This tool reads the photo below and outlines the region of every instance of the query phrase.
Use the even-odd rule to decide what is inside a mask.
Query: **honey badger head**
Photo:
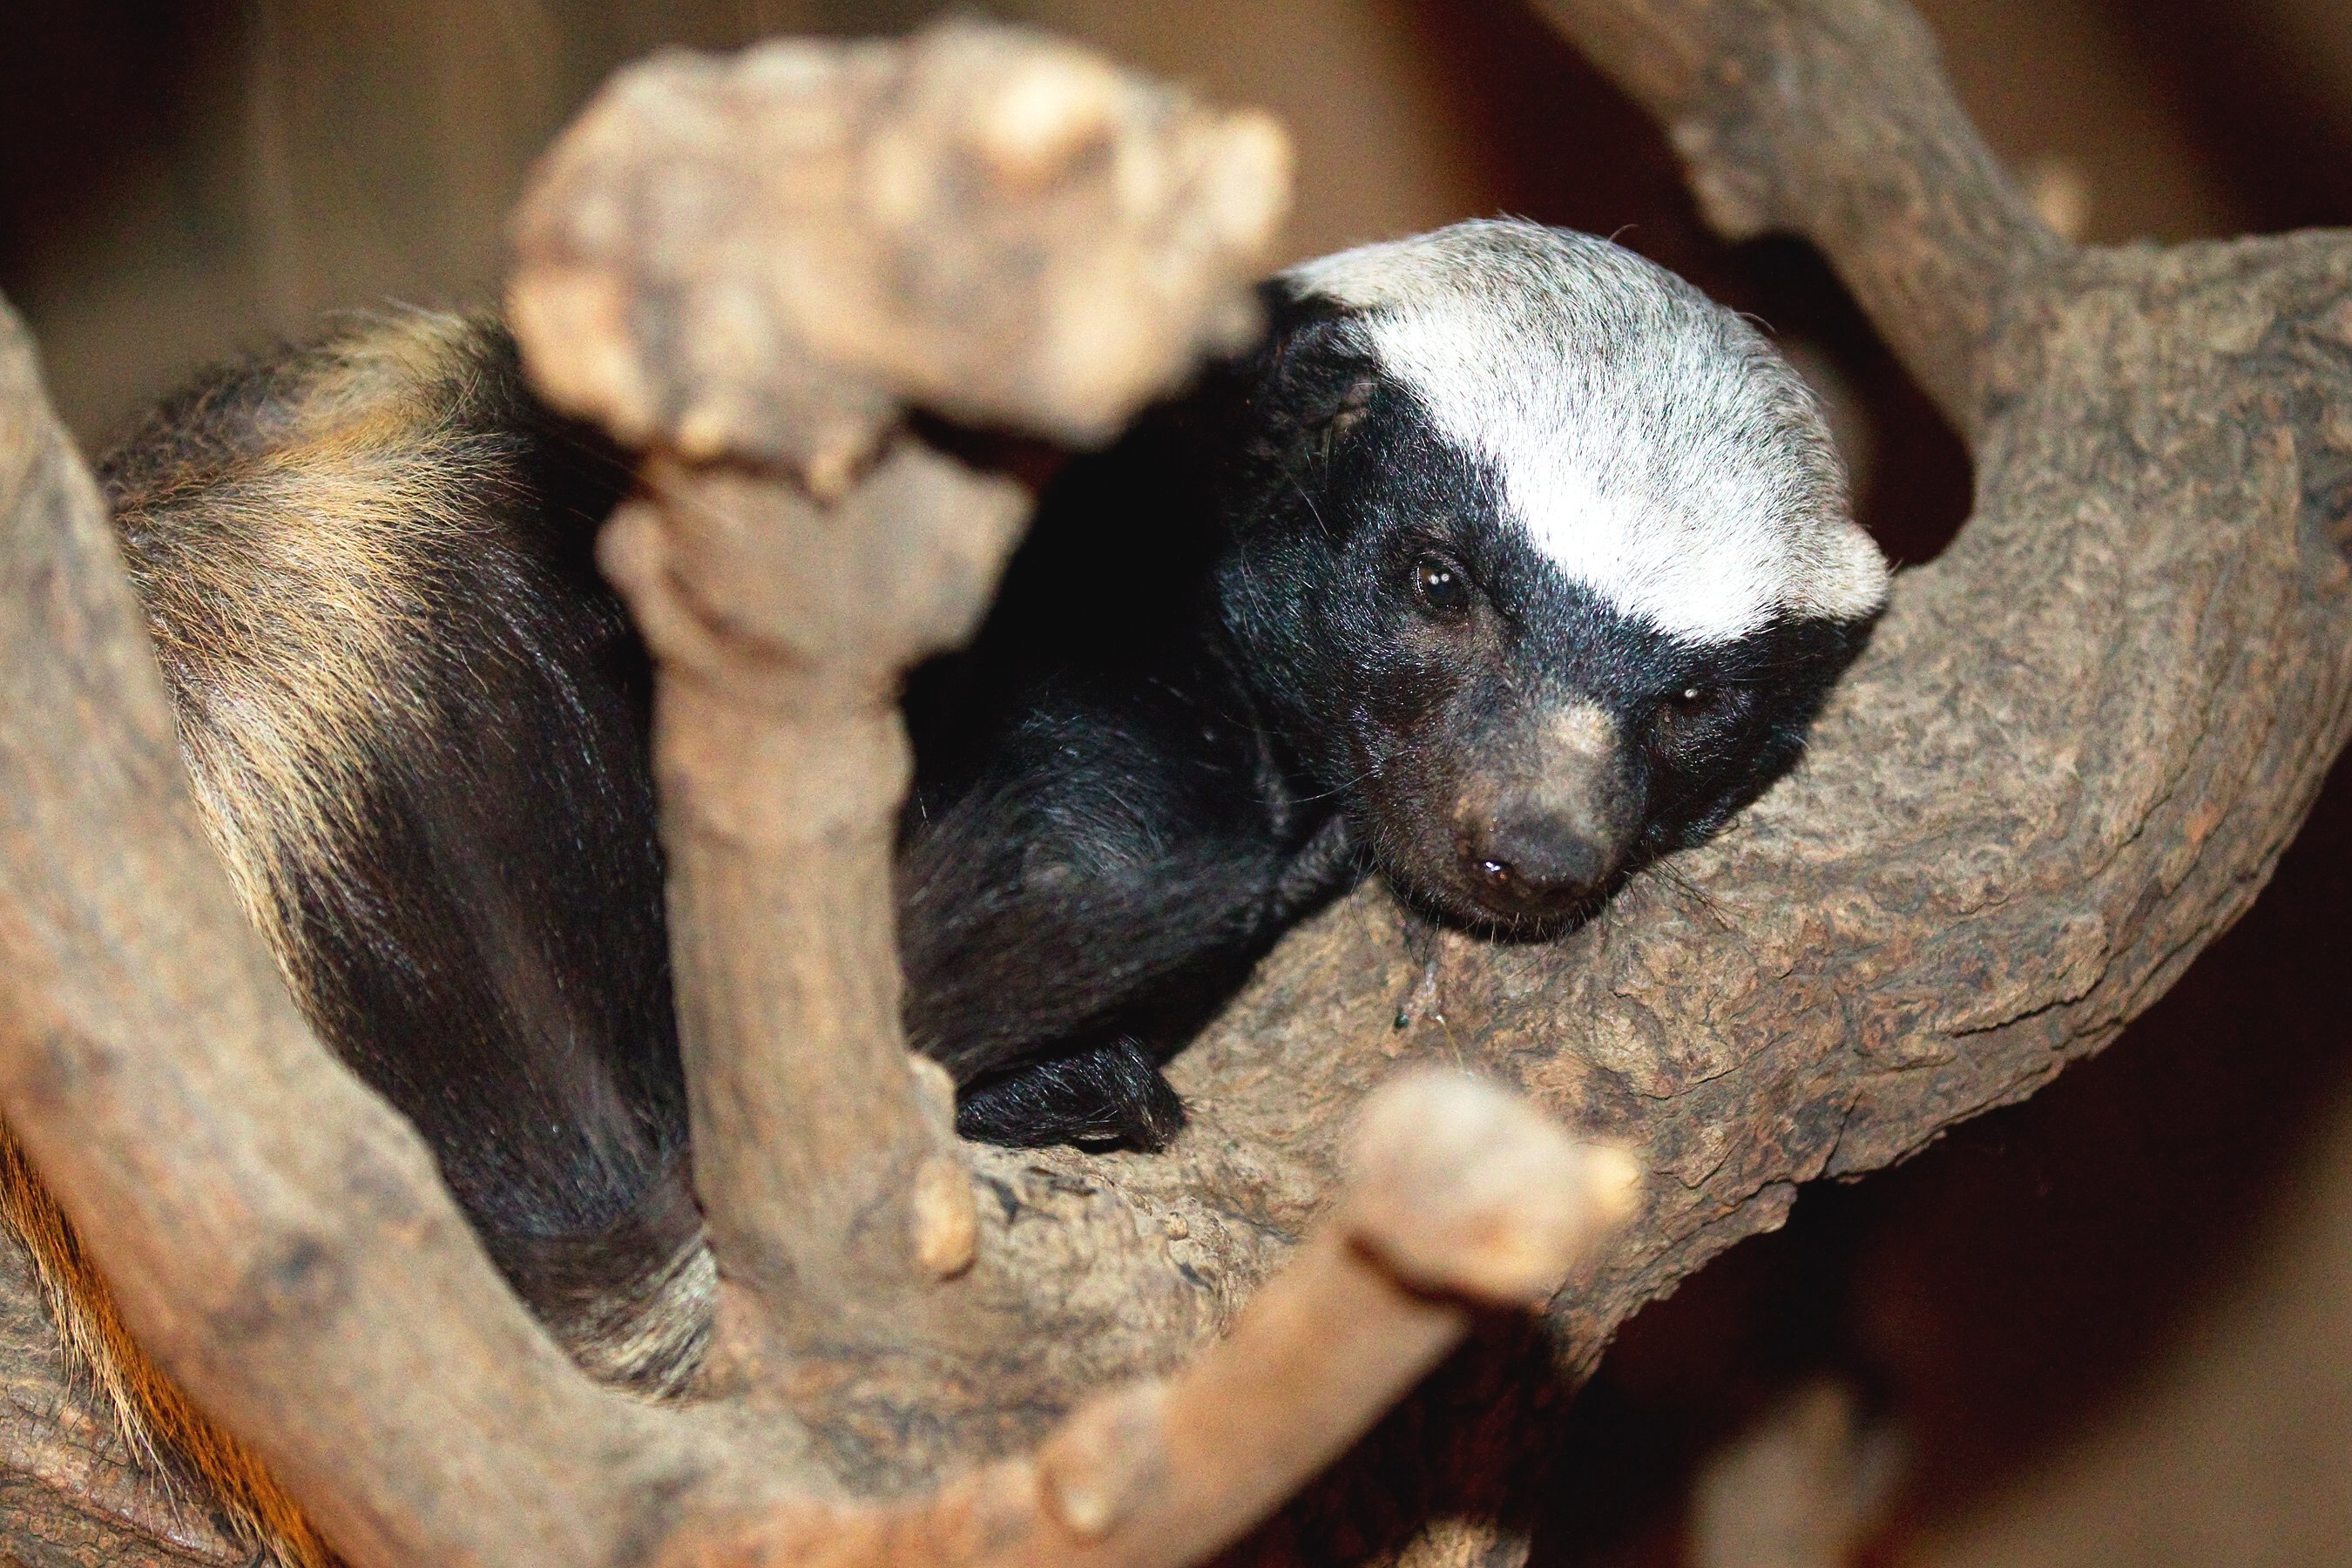
[[[1441,913],[1490,926],[1540,929],[1586,907],[1643,861],[1704,839],[1791,763],[1828,686],[1859,647],[1886,593],[1884,559],[1850,516],[1842,470],[1817,405],[1801,381],[1746,321],[1664,270],[1605,241],[1522,223],[1482,221],[1306,263],[1273,285],[1276,334],[1251,374],[1249,450],[1230,497],[1217,602],[1240,666],[1316,786],[1336,795],[1388,879]]]

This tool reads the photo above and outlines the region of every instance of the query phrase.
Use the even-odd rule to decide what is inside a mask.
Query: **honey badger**
[[[909,697],[919,768],[903,828],[898,892],[909,1038],[957,1076],[966,1133],[1003,1142],[1164,1142],[1182,1118],[1159,1063],[1276,934],[1370,867],[1437,919],[1537,935],[1585,913],[1643,864],[1708,837],[1796,759],[1811,717],[1884,602],[1885,564],[1853,518],[1821,414],[1801,381],[1748,323],[1657,267],[1601,240],[1517,222],[1477,222],[1307,263],[1269,283],[1266,342],[1055,488],[981,643],[920,677]],[[595,525],[629,483],[620,456],[533,400],[495,323],[408,311],[215,377],[159,410],[101,465],[205,818],[249,911],[324,1039],[418,1126],[500,1268],[592,1371],[660,1394],[691,1370],[711,1281],[688,1184],[648,754],[649,667],[591,555]],[[1153,608],[1092,575],[1106,540],[1151,517]],[[53,1258],[64,1312],[90,1288]]]

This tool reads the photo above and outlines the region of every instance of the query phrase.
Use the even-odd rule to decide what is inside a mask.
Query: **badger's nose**
[[[1561,912],[1595,891],[1616,867],[1616,852],[1571,818],[1557,812],[1507,814],[1488,821],[1464,847],[1463,859],[1473,885],[1480,889],[1480,900],[1499,912],[1513,915],[1539,915]]]

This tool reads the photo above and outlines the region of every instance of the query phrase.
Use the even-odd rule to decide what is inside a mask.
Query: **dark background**
[[[1538,1538],[1541,1561],[1775,1568],[1835,1563],[2231,1565],[2352,1563],[2352,1136],[2344,1044],[2352,1006],[2352,776],[2332,786],[2253,913],[2111,1051],[2022,1107],[1981,1119],[1898,1172],[1806,1194],[1786,1231],[1746,1245],[1632,1325],[1580,1406]],[[30,0],[13,8],[0,49],[0,288],[33,321],[68,421],[90,444],[204,361],[300,331],[324,311],[394,299],[445,304],[495,296],[503,217],[533,154],[611,67],[667,42],[724,47],[777,31],[898,31],[935,7],[882,0]],[[1967,512],[1966,460],[1809,251],[1783,241],[1727,249],[1702,231],[1658,134],[1513,0],[1027,0],[972,8],[1056,26],[1223,98],[1265,103],[1290,121],[1302,153],[1295,255],[1501,210],[1619,237],[1763,319],[1832,401],[1867,519],[1900,559],[1927,559]],[[2053,222],[2094,242],[2181,241],[2352,217],[2352,0],[1934,0],[1923,5],[1963,98]]]

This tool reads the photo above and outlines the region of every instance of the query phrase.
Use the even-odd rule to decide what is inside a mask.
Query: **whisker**
[[[1736,929],[1736,924],[1721,904],[1668,859],[1662,859],[1652,863],[1638,874],[1650,877],[1706,914],[1718,929],[1727,931]]]
[[[1297,491],[1318,527],[1327,532],[1330,531],[1310,494],[1295,474],[1289,479],[1293,489]]]

